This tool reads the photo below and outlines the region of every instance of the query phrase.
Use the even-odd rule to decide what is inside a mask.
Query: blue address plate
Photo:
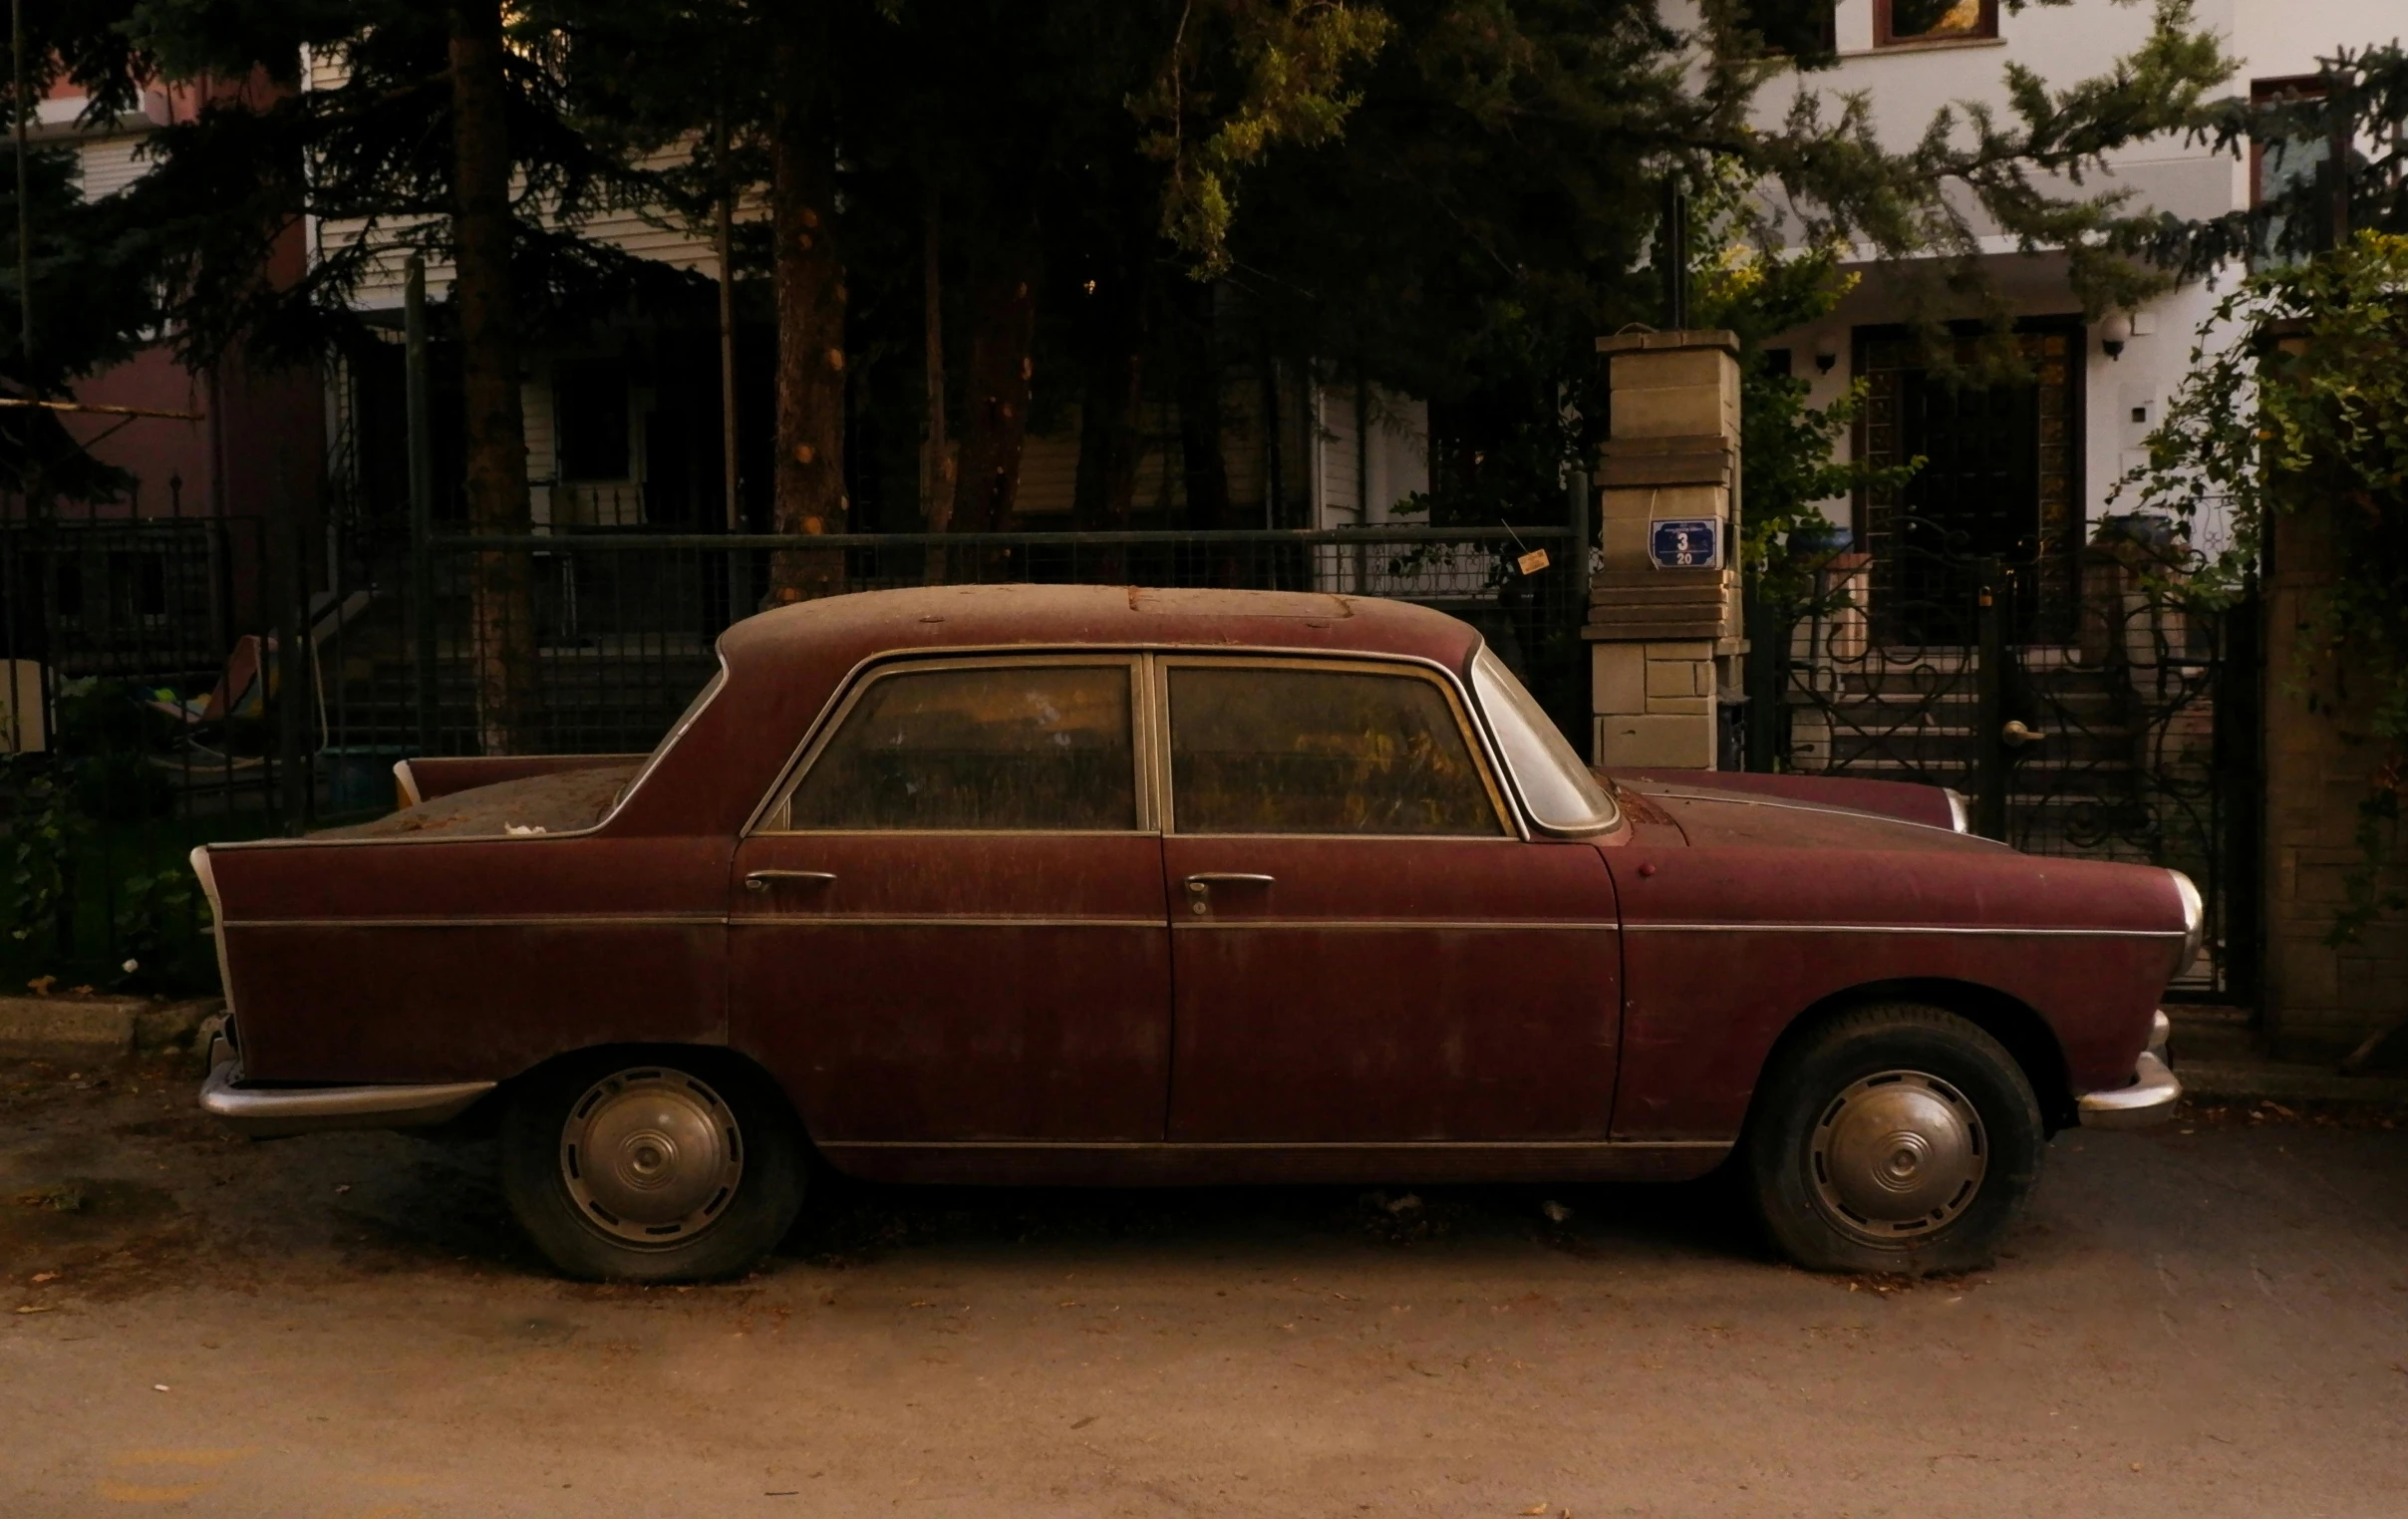
[[[1657,519],[1651,522],[1651,559],[1659,568],[1718,567],[1721,556],[1721,521],[1709,519]]]

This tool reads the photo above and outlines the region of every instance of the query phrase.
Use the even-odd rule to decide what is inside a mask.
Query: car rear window
[[[1173,666],[1168,669],[1173,814],[1177,831],[1188,833],[1497,835],[1505,830],[1491,793],[1467,742],[1455,707],[1439,684],[1416,675],[1285,666]]]

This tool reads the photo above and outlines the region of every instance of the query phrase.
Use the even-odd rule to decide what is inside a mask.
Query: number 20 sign
[[[1657,568],[1719,567],[1722,523],[1717,519],[1657,519],[1651,522],[1651,559]]]

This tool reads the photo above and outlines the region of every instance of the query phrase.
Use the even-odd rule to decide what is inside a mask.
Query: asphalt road
[[[1711,1188],[1225,1191],[1085,1194],[829,1189],[774,1265],[746,1283],[686,1290],[593,1288],[550,1280],[508,1231],[484,1152],[370,1134],[251,1143],[220,1138],[190,1109],[190,1079],[117,1075],[100,1087],[27,1068],[0,1071],[0,1506],[11,1519],[135,1510],[217,1515],[2402,1515],[2408,1493],[2408,1118],[2201,1114],[2152,1135],[2062,1135],[2011,1257],[1974,1278],[1909,1285],[1812,1277],[1769,1262]]]

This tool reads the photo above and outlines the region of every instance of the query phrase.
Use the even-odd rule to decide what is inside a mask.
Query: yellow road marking
[[[177,1502],[191,1498],[215,1485],[212,1481],[175,1485],[139,1485],[104,1479],[98,1486],[100,1496],[113,1502],[141,1504]]]
[[[126,1452],[114,1458],[114,1465],[183,1465],[207,1468],[216,1467],[256,1454],[259,1447],[186,1447],[142,1449]]]

